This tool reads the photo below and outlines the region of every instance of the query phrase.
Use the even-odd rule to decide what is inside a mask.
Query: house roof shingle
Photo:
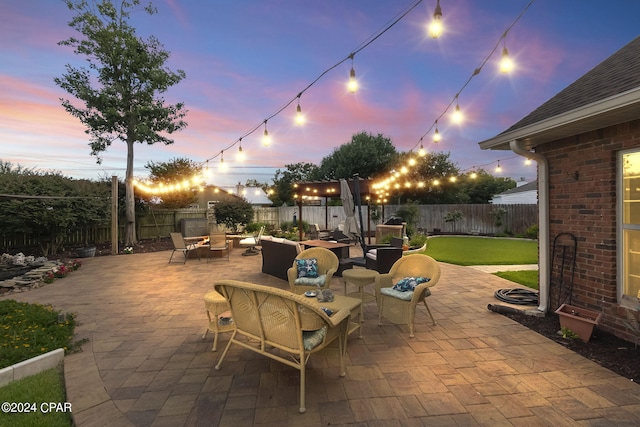
[[[527,143],[528,149],[543,143],[640,118],[640,35],[619,50],[503,132],[494,137],[479,143],[481,149],[509,149],[510,140],[519,140]]]

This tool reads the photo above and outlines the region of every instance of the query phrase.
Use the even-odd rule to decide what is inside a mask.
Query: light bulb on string
[[[220,153],[221,156],[220,163],[219,167],[221,172],[225,172],[227,170],[227,166],[224,161],[223,152],[222,150]]]
[[[500,162],[498,159],[497,165],[495,169],[496,174],[497,173],[501,173],[502,171],[501,164],[500,166]]]
[[[527,158],[526,158],[524,162],[525,165],[528,166],[532,164],[532,163],[531,159]]]
[[[473,170],[470,174],[470,178],[472,179],[476,179],[477,177],[477,173],[474,171]]]
[[[457,124],[460,124],[463,120],[463,116],[459,106],[458,99],[458,95],[456,95],[456,106],[454,111],[452,115],[452,121]]]
[[[267,120],[265,120],[264,123],[264,129],[262,141],[263,146],[267,147],[270,146],[271,142],[272,142],[271,137],[268,132],[267,127]]]
[[[206,160],[206,166],[203,175],[203,179],[204,181],[208,181],[212,176],[212,173],[209,168],[209,160]]]
[[[437,124],[437,120],[436,119],[435,125],[435,129],[433,138],[433,142],[436,143],[440,142],[441,138],[441,136],[439,132]]]
[[[503,47],[500,64],[499,68],[501,73],[505,74],[509,73],[513,70],[514,66],[514,61],[510,58],[508,50],[505,43]]]
[[[437,39],[442,35],[443,29],[442,20],[441,22],[442,15],[442,11],[438,0],[437,1],[437,5],[434,12],[432,21],[429,26],[429,34],[433,39]]]
[[[423,146],[422,139],[424,138],[420,138],[420,147],[418,153],[419,156],[422,157],[426,156],[426,151]]]
[[[236,158],[238,162],[244,162],[245,158],[246,160],[246,155],[243,150],[242,145],[242,138],[240,138],[239,141],[239,146]]]
[[[305,117],[302,111],[300,104],[300,100],[301,94],[299,94],[297,98],[298,98],[298,105],[297,103],[295,122],[296,124],[302,126],[305,122]]]
[[[350,57],[352,65],[350,71],[349,79],[347,87],[348,87],[349,92],[354,93],[358,90],[358,83],[356,79],[356,74],[353,65],[354,54],[353,53],[348,57]]]

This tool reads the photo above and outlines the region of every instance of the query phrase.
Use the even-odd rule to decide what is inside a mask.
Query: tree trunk
[[[134,140],[127,140],[127,158],[126,179],[125,183],[126,193],[125,205],[126,215],[126,234],[125,239],[127,246],[133,245],[137,240],[135,222],[135,204],[133,180],[134,143]]]

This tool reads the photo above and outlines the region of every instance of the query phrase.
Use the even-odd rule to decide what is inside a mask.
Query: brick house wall
[[[636,333],[624,324],[631,319],[637,325],[638,313],[617,305],[617,252],[616,211],[617,155],[620,150],[640,148],[640,119],[629,122],[559,140],[536,147],[536,152],[545,156],[549,164],[549,253],[553,251],[553,239],[560,233],[571,233],[577,238],[577,250],[572,304],[605,313],[599,327],[632,342],[637,341]]]

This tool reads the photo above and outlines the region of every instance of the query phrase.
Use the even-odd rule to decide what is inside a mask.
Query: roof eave
[[[552,141],[640,118],[640,87],[633,89],[546,119],[496,136],[478,143],[481,149],[508,150],[510,142],[514,140],[524,141],[527,148],[531,149],[538,145]]]

